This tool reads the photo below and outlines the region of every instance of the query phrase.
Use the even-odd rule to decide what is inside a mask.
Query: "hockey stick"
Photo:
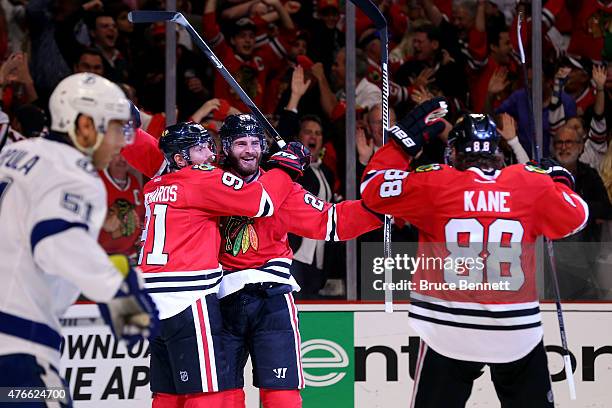
[[[533,102],[529,90],[528,70],[526,60],[521,34],[522,28],[522,24],[524,16],[523,11],[519,11],[517,19],[517,35],[519,50],[519,55],[523,73],[525,92],[529,113],[529,127],[528,131],[531,137],[531,157],[535,158],[540,156],[540,148],[535,137],[535,117],[533,109]]]
[[[554,250],[552,241],[546,237],[544,237],[551,268],[551,276],[553,283],[554,295],[561,340],[563,351],[564,368],[569,387],[570,399],[576,401],[576,390],[568,344],[561,302],[561,296],[559,286],[555,260]],[[521,32],[522,21],[524,17],[524,10],[519,9],[517,24],[517,37],[519,48],[521,64],[523,68],[524,75],[525,89],[528,100],[531,126],[532,148],[532,152],[535,145],[535,156],[532,156],[539,162],[541,155],[540,146],[537,145],[535,134],[535,117],[532,102],[529,96],[529,82],[527,76],[527,67]]]
[[[251,111],[274,139],[279,148],[283,149],[286,143],[264,115],[240,86],[207,44],[180,12],[162,11],[131,11],[128,15],[129,22],[136,23],[173,22],[182,26],[186,29],[194,42],[202,51],[244,103],[248,106]]]
[[[366,14],[374,24],[376,29],[379,33],[382,47],[381,52],[382,92],[382,126],[383,144],[387,143],[387,130],[389,127],[390,118],[388,101],[389,97],[388,53],[388,37],[387,22],[384,16],[376,5],[371,0],[350,0],[354,4]],[[385,214],[383,234],[383,245],[384,257],[389,259],[392,255],[391,250],[391,217]],[[393,313],[393,292],[389,289],[385,289],[385,311],[389,313]],[[386,286],[384,287],[389,288],[392,281],[392,270],[385,267],[385,274],[384,278]]]

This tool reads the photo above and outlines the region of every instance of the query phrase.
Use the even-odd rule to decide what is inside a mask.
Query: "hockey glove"
[[[400,146],[409,156],[414,157],[420,152],[423,146],[430,139],[437,136],[444,130],[445,125],[443,118],[448,112],[448,105],[446,101],[443,97],[436,97],[417,106],[412,110],[394,126],[389,129],[388,134],[392,140]]]
[[[153,338],[158,334],[160,324],[158,311],[153,300],[143,289],[143,281],[138,270],[130,266],[126,257],[121,255],[111,255],[110,259],[120,272],[124,275],[125,279],[114,298],[106,304],[98,304],[102,317],[109,326],[115,337],[124,339],[129,349],[143,338]]]
[[[311,158],[310,150],[299,142],[294,141],[289,143],[280,151],[271,156],[267,163],[269,168],[278,168],[289,174],[293,180],[296,180],[303,175],[303,172],[309,167]]]
[[[570,189],[575,190],[575,183],[573,175],[558,162],[556,160],[549,158],[542,158],[539,162],[531,161],[527,164],[544,169],[548,175],[556,182],[562,183],[569,187]]]

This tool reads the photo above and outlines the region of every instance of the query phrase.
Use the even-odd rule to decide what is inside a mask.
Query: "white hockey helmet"
[[[78,73],[69,76],[62,80],[54,90],[50,98],[49,105],[51,117],[51,130],[68,134],[77,148],[90,156],[101,144],[109,122],[113,120],[129,121],[131,117],[131,107],[130,102],[120,87],[107,79],[92,73]],[[91,147],[80,146],[76,138],[76,121],[79,114],[83,114],[91,117],[97,132],[97,138],[95,144]]]

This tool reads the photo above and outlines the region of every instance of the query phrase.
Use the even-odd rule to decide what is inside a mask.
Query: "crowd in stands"
[[[346,57],[344,0],[177,0],[177,9],[187,17],[253,101],[267,115],[285,139],[299,139],[313,151],[313,163],[301,182],[309,191],[327,201],[342,200],[345,195],[345,137],[356,137],[357,181],[373,153],[382,145],[381,73],[380,56],[383,45],[369,18],[357,9],[356,17],[357,52],[355,56],[357,129],[345,129],[346,97]],[[142,128],[158,138],[164,128],[165,56],[166,25],[162,23],[133,25],[126,16],[133,9],[164,10],[164,0],[0,0],[0,83],[2,90],[0,121],[0,146],[46,133],[48,97],[59,81],[74,72],[94,72],[119,84],[141,112]],[[522,8],[525,18],[521,35],[526,54],[531,55],[531,19],[529,2],[506,0],[377,0],[389,24],[391,123],[428,98],[444,95],[451,105],[450,122],[464,111],[493,114],[503,137],[502,148],[506,164],[525,163],[537,156],[525,77],[531,81],[531,68],[523,70],[518,57],[519,41],[517,34],[518,8]],[[563,251],[572,279],[562,280],[562,295],[568,299],[612,298],[612,149],[610,145],[612,117],[612,0],[543,0],[543,96],[543,140],[541,154],[554,158],[575,175],[577,191],[590,206],[589,224],[585,230],[565,241],[590,243],[591,256]],[[175,24],[177,119],[198,121],[215,134],[226,115],[249,110],[203,55],[183,28]],[[304,287],[303,298],[344,294],[344,272],[337,262],[344,247],[297,238],[292,242],[296,256],[296,275]],[[132,240],[142,215],[140,194],[124,162],[117,160],[105,174],[107,188],[130,193],[121,195],[122,203],[111,202],[103,243],[120,236],[129,256],[137,250]],[[434,140],[413,165],[444,161],[444,141]],[[415,240],[416,232],[400,220],[395,220],[393,240]],[[374,232],[362,240],[380,241],[383,234]]]

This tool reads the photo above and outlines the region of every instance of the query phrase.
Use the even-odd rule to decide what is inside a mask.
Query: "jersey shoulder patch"
[[[523,169],[527,171],[532,173],[543,174],[547,175],[548,174],[547,171],[541,168],[531,164],[525,164],[523,167]]]
[[[192,168],[193,170],[208,171],[213,171],[216,167],[212,165],[208,164],[196,164],[198,165],[193,165]]]
[[[442,170],[443,167],[439,164],[428,164],[417,167],[415,170],[416,173],[424,173],[429,172]]]
[[[90,159],[88,158],[79,158],[76,162],[76,166],[81,169],[86,173],[93,177],[98,178],[99,178],[99,174],[97,170]]]

